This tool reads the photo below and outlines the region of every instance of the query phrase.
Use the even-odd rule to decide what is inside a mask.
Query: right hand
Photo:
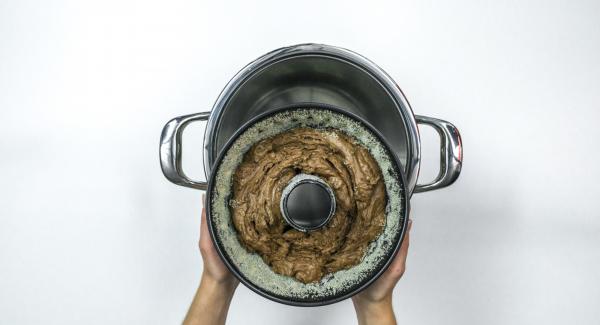
[[[408,252],[410,232],[412,225],[412,220],[408,221],[408,231],[395,258],[384,273],[372,284],[361,292],[355,295],[352,299],[357,315],[360,324],[396,324],[392,306],[392,296],[393,290],[397,283],[404,274],[406,267],[406,261]]]

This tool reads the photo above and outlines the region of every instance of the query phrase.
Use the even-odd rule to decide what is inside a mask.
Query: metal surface
[[[431,126],[435,129],[440,137],[440,170],[436,179],[425,185],[417,184],[414,190],[415,193],[433,190],[445,187],[450,185],[456,181],[460,174],[462,166],[462,141],[458,130],[452,123],[442,120],[424,116],[416,116],[417,123]]]
[[[319,44],[301,44],[272,51],[250,63],[234,76],[224,89],[215,103],[207,125],[205,137],[205,171],[208,175],[213,166],[215,157],[236,130],[256,115],[291,104],[305,102],[314,102],[328,104],[340,107],[366,120],[382,133],[389,143],[391,148],[403,164],[408,181],[408,188],[412,193],[417,181],[420,157],[420,142],[416,123],[411,107],[398,86],[382,69],[364,57],[351,51],[337,47]]]
[[[433,125],[442,137],[442,165],[440,170],[445,172],[430,184],[416,186],[420,165],[420,139],[416,120],[411,108],[402,91],[383,70],[363,56],[342,48],[319,44],[301,44],[275,50],[253,61],[236,74],[221,92],[213,107],[206,126],[204,148],[204,169],[206,175],[210,175],[215,159],[226,143],[237,130],[253,117],[280,107],[305,102],[323,103],[336,106],[356,115],[372,124],[386,138],[392,150],[402,163],[407,180],[407,188],[410,193],[428,191],[450,185],[460,174],[462,157],[460,136],[455,127],[448,123]],[[163,144],[166,140],[161,138],[161,163],[165,176],[176,184],[204,190],[206,186],[203,182],[192,181],[183,174],[177,148],[181,147],[181,143],[169,144],[163,157]],[[189,116],[173,119],[163,130],[163,136],[173,136],[168,133],[169,124]],[[430,124],[438,120],[422,116],[420,120]]]
[[[280,204],[280,210],[282,215],[289,225],[300,231],[304,232],[313,231],[321,228],[327,224],[335,213],[336,205],[335,195],[329,184],[319,177],[314,175],[302,174],[298,174],[292,178],[282,192]]]
[[[227,268],[247,287],[261,296],[277,302],[290,305],[307,307],[329,305],[347,299],[365,289],[379,278],[388,267],[398,251],[405,236],[408,224],[410,209],[410,194],[406,187],[407,183],[400,160],[393,152],[386,138],[372,125],[357,115],[333,106],[321,104],[307,103],[298,105],[291,105],[263,113],[255,117],[239,128],[235,132],[225,144],[215,160],[215,171],[235,141],[247,128],[261,120],[275,113],[287,110],[310,108],[320,108],[334,111],[347,116],[359,122],[376,136],[386,149],[389,155],[394,161],[393,167],[397,178],[399,182],[404,203],[399,211],[402,225],[394,239],[394,248],[387,257],[380,265],[377,271],[373,272],[366,280],[351,287],[346,293],[332,296],[322,300],[293,300],[267,292],[245,277],[230,259],[222,245],[213,223],[212,214],[212,204],[206,204],[209,233],[217,251]],[[211,202],[216,180],[217,173],[210,173],[207,192],[207,202]]]
[[[167,179],[174,183],[179,185],[202,190],[207,190],[207,181],[195,181],[188,178],[182,170],[182,162],[181,157],[182,145],[181,136],[183,131],[188,124],[195,121],[207,121],[210,115],[209,111],[200,113],[177,117],[169,121],[164,127],[162,131],[159,151],[161,167],[163,173]]]

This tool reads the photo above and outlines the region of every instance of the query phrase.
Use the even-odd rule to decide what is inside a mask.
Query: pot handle
[[[182,170],[181,155],[182,146],[181,139],[182,132],[189,123],[197,121],[207,121],[211,112],[202,112],[173,118],[165,125],[162,131],[160,142],[160,149],[159,149],[161,168],[164,175],[168,180],[178,185],[184,186],[196,189],[207,190],[207,181],[195,181],[188,178]]]
[[[449,122],[439,119],[423,116],[415,116],[417,123],[427,125],[433,127],[437,132],[440,137],[441,146],[440,149],[440,170],[438,175],[435,180],[427,184],[417,184],[414,190],[415,193],[429,191],[439,189],[450,185],[456,181],[460,174],[462,166],[462,142],[459,131],[454,125]]]

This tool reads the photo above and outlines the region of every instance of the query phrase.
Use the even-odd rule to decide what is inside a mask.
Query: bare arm
[[[186,325],[202,325],[225,324],[226,319],[230,303],[234,293],[239,283],[237,279],[231,274],[221,260],[211,240],[207,225],[205,208],[203,206],[201,219],[200,240],[199,245],[204,265],[204,269],[199,287],[183,323]]]
[[[408,231],[404,239],[400,249],[387,271],[376,281],[366,289],[353,297],[352,299],[358,319],[359,325],[393,325],[397,324],[393,310],[392,303],[392,294],[395,286],[404,273],[409,245],[409,236],[412,225],[412,220],[409,220]]]

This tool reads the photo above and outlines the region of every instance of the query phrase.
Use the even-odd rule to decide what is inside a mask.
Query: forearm
[[[195,296],[183,323],[184,325],[225,324],[228,311],[236,286],[234,283],[220,283],[209,276],[203,274],[200,285]]]
[[[393,309],[391,295],[390,297],[378,302],[366,302],[359,299],[353,299],[354,309],[355,307],[359,325],[396,325],[396,321]]]

